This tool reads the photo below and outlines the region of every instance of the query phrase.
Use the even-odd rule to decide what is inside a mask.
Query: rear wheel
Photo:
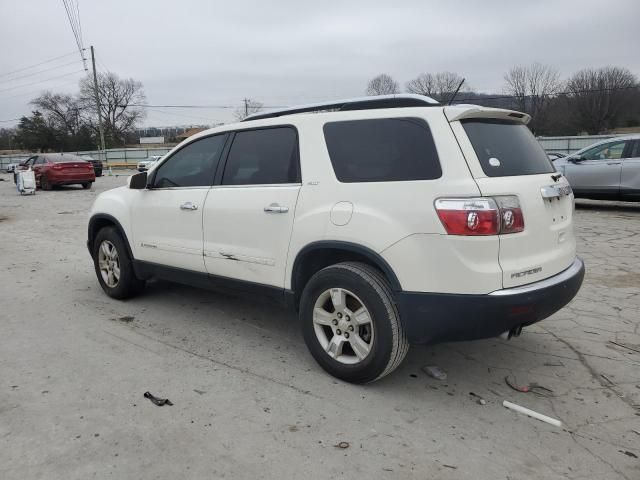
[[[92,183],[90,182],[85,182],[87,183],[82,183],[82,188],[85,189],[90,189],[92,185]]]
[[[105,227],[99,231],[95,238],[93,250],[94,268],[100,284],[106,294],[113,298],[124,299],[134,296],[140,292],[145,287],[145,281],[137,278],[134,271],[132,261],[129,255],[124,241],[115,227]]]
[[[302,294],[300,314],[305,341],[311,353],[320,366],[333,376],[349,382],[364,383],[376,380],[392,372],[404,359],[409,347],[388,283],[381,273],[370,265],[354,262],[345,262],[328,267],[316,273],[309,281]]]
[[[51,185],[45,175],[41,175],[40,180],[40,188],[43,190],[51,190]]]

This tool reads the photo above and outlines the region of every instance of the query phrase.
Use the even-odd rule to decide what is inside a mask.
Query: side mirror
[[[140,173],[134,174],[131,178],[129,182],[129,189],[147,189],[147,172],[142,172]]]
[[[576,157],[572,157],[568,158],[568,161],[575,164],[579,163],[585,160],[583,157],[579,156],[574,156]]]

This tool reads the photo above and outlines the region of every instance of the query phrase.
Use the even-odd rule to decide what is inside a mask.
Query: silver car
[[[577,198],[635,201],[640,201],[640,133],[629,136],[611,138],[585,148],[566,157],[553,161],[555,168],[567,178]]]

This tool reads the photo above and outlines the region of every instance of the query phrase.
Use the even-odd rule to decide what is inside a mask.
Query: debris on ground
[[[207,391],[197,390],[199,389],[194,389],[193,391],[198,394],[201,395],[205,394],[206,392]]]
[[[509,409],[526,415],[544,422],[557,427],[562,427],[562,421],[547,416],[514,403],[505,400],[503,402],[503,406]]]
[[[509,376],[505,376],[505,383],[512,389],[521,393],[529,393],[529,392],[544,396],[552,396],[553,390],[543,386],[536,383],[532,383],[527,385],[522,386],[518,385],[515,379]]]
[[[158,406],[162,406],[167,405],[172,406],[173,404],[168,398],[166,399],[160,398],[155,396],[149,392],[147,392],[149,391],[145,392],[143,396],[148,399],[153,403]]]
[[[444,467],[452,469],[457,469],[457,467],[453,465],[445,464],[443,464]]]
[[[600,374],[600,376],[610,384],[613,385],[617,385],[614,382],[605,375],[604,374]]]
[[[439,367],[437,366],[424,366],[422,369],[425,373],[433,378],[437,379],[442,381],[447,379],[447,373]]]
[[[132,322],[135,318],[134,316],[126,315],[127,316],[123,316],[110,319],[113,321],[119,321],[124,323],[128,323]]]
[[[345,449],[349,448],[350,444],[349,443],[345,441],[342,441],[337,444],[333,446],[336,448]]]
[[[481,405],[486,405],[486,403],[487,403],[485,399],[479,395],[473,392],[469,392],[469,395],[477,399],[476,402]]]
[[[624,450],[619,450],[619,452],[624,454],[630,457],[635,458],[636,458],[637,460],[638,456],[632,452]]]
[[[564,364],[562,362],[558,361],[556,362],[546,362],[545,361],[544,366],[548,366],[555,367],[564,366]]]

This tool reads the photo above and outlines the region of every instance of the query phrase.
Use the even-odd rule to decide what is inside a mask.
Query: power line
[[[79,14],[79,10],[74,10],[74,5],[72,0],[62,0],[75,40],[79,52],[84,65],[85,59],[83,53],[84,49],[83,44]],[[86,70],[86,63],[85,68]]]
[[[0,123],[6,123],[20,120],[20,118],[16,118],[14,119],[4,120],[0,120]]]
[[[5,83],[24,78],[26,78],[46,72],[71,65],[76,64],[79,60],[74,60],[71,62],[67,63],[34,72],[4,80],[0,80],[0,83]]]
[[[68,76],[73,74],[80,73],[84,73],[84,70],[79,70],[77,71],[69,72],[65,74],[53,77],[30,83],[7,88],[0,90],[0,93],[16,89],[41,83],[51,80]]]
[[[0,78],[6,76],[26,70],[28,70],[44,64],[52,62],[59,59],[67,57],[72,55],[76,55],[74,50],[73,52],[63,55],[41,62],[14,70],[6,73],[0,74]]]
[[[8,100],[25,96],[32,95],[40,93],[44,90],[44,87],[37,90],[21,93],[7,97],[0,97],[0,102]],[[71,80],[73,81],[62,82],[64,83],[54,85],[46,88],[47,90],[51,90],[59,88],[68,85],[73,84],[77,84],[77,80]]]

